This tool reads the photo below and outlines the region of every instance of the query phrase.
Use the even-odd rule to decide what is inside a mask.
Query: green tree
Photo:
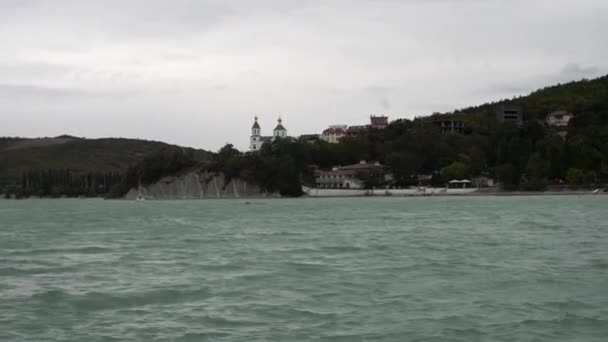
[[[540,153],[534,153],[529,159],[526,166],[524,189],[531,191],[537,191],[545,189],[547,186],[547,178],[548,162],[541,157]]]
[[[420,169],[421,165],[421,161],[416,154],[408,151],[401,152],[393,152],[388,155],[386,159],[386,163],[389,170],[393,175],[395,182],[399,185],[412,185],[416,175]]]
[[[467,177],[469,173],[469,166],[463,162],[459,161],[456,161],[447,166],[440,171],[444,179],[450,180],[457,179],[463,179]]]
[[[508,163],[498,166],[496,170],[496,174],[500,183],[501,187],[506,190],[515,190],[519,186],[520,180],[520,174],[514,165]]]
[[[583,183],[584,177],[585,176],[583,170],[575,168],[570,168],[567,170],[566,177],[566,181],[568,184],[575,185],[579,185]]]

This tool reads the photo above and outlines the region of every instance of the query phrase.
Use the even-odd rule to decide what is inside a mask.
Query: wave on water
[[[335,245],[331,246],[325,246],[321,247],[321,250],[325,252],[332,253],[355,253],[363,251],[365,251],[367,248],[359,246],[349,245]]]
[[[26,268],[12,267],[0,268],[0,277],[11,277],[32,275],[43,274],[53,274],[70,273],[75,271],[78,269],[75,267],[71,267],[40,267]]]
[[[550,319],[536,319],[524,320],[520,322],[520,324],[527,325],[538,325],[553,324],[557,324],[561,326],[577,326],[578,328],[587,327],[591,328],[594,327],[602,327],[608,331],[608,320],[594,317],[590,317],[579,315],[572,313],[567,313],[562,316],[557,317]]]
[[[0,213],[0,323],[0,342],[53,341],[301,341],[579,341],[584,342],[607,341],[608,331],[608,264],[605,245],[608,237],[605,210],[608,197],[554,198],[427,198],[423,200],[366,198],[267,201],[265,210],[249,210],[234,216],[235,201],[216,202],[196,201],[149,203],[152,207],[134,213],[130,203],[111,201],[42,202],[35,204],[50,206],[34,215]]]
[[[323,263],[319,263],[301,262],[290,261],[285,263],[286,267],[292,270],[298,271],[309,272],[326,272],[330,270],[331,266],[327,264]]]
[[[552,230],[556,231],[564,229],[563,225],[552,223],[537,221],[524,220],[519,222],[518,221],[518,225],[526,227],[526,228],[536,230],[534,229],[543,230]]]
[[[90,292],[82,294],[72,294],[60,289],[55,289],[35,294],[31,298],[50,308],[57,307],[67,307],[86,312],[90,311],[111,310],[138,307],[150,305],[158,305],[200,301],[210,297],[210,292],[206,287],[196,288],[181,289],[172,288],[158,289],[141,292],[108,293],[102,292]]]
[[[191,333],[187,333],[179,337],[177,337],[175,341],[182,342],[195,342],[225,338],[233,335],[227,332],[217,331],[205,331],[207,332]]]
[[[555,333],[561,331],[576,335],[577,331],[596,332],[604,336],[608,336],[608,320],[597,317],[589,317],[568,312],[562,315],[555,316],[547,319],[531,319],[492,324],[486,326],[493,331],[502,331],[511,333],[517,330],[529,331],[542,331]]]
[[[12,255],[22,256],[31,255],[56,254],[98,254],[109,253],[113,251],[112,248],[97,246],[80,246],[82,247],[60,248],[32,249],[23,249],[11,251],[7,254]]]
[[[604,270],[608,269],[608,260],[596,258],[594,259],[589,260],[589,263],[592,269],[603,270]]]

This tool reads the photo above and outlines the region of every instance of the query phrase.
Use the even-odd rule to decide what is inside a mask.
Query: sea
[[[423,341],[608,341],[608,196],[558,196],[290,199],[169,201],[73,200],[42,200],[0,201],[0,341]]]

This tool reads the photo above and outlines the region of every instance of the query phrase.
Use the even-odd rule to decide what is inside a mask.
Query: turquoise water
[[[562,197],[373,198],[342,199],[244,200],[141,202],[89,200],[62,200],[0,201],[0,341],[482,341],[608,341],[608,196]]]

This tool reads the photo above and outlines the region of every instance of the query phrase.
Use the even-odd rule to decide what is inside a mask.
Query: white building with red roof
[[[320,137],[320,139],[329,143],[338,143],[343,137],[347,136],[348,132],[347,131],[347,125],[333,125],[323,131]]]

